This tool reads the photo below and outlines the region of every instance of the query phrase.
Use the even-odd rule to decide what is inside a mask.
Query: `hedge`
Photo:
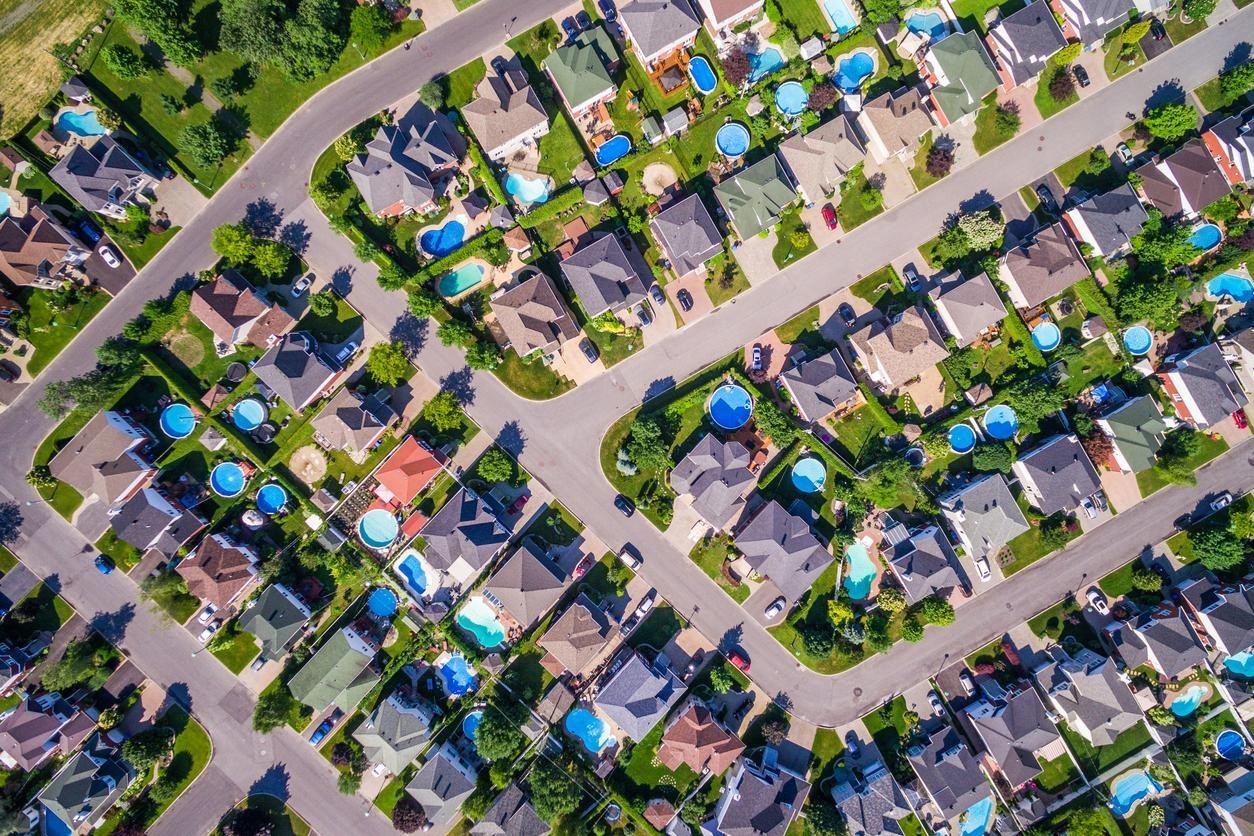
[[[1078,297],[1090,313],[1100,315],[1110,329],[1116,329],[1121,325],[1120,321],[1104,290],[1098,286],[1094,278],[1090,276],[1077,283],[1074,287]]]
[[[495,176],[491,165],[484,155],[475,138],[466,131],[462,131],[467,143],[467,150],[479,179],[498,204],[508,206],[510,202]]]
[[[893,435],[901,432],[904,428],[904,424],[889,414],[870,387],[864,383],[859,383],[859,389],[862,393],[866,401],[866,405],[872,415],[888,434]]]
[[[1004,328],[1015,341],[1023,346],[1025,357],[1035,366],[1043,368],[1047,365],[1045,357],[1032,340],[1024,323],[1016,311],[1012,308],[1007,316],[1002,320]]]
[[[518,224],[524,228],[534,228],[540,224],[553,219],[562,213],[580,204],[583,200],[583,194],[582,189],[576,186],[571,186],[562,190],[528,214],[522,215],[518,218]]]
[[[504,254],[503,231],[492,227],[466,242],[454,252],[426,264],[419,268],[419,277],[423,279],[435,277],[451,270],[474,256],[479,256],[493,249],[498,250],[498,255]],[[484,256],[489,262],[492,258]]]

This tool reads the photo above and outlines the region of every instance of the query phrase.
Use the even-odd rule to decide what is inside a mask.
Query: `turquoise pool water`
[[[1207,293],[1217,298],[1226,296],[1241,304],[1245,304],[1254,299],[1254,283],[1242,276],[1231,273],[1224,273],[1211,279],[1207,285]]]
[[[1231,672],[1239,676],[1246,678],[1254,678],[1254,652],[1248,651],[1243,651],[1228,657],[1224,660],[1223,665]]]
[[[1152,346],[1153,336],[1149,329],[1141,325],[1136,325],[1126,330],[1123,337],[1124,347],[1132,354],[1137,356],[1146,354]]]
[[[480,597],[474,597],[458,612],[456,623],[473,636],[477,643],[484,649],[493,649],[499,647],[505,639],[505,629],[494,610]]]
[[[996,440],[1007,440],[1013,437],[1018,428],[1017,416],[1012,408],[1002,403],[989,409],[984,417],[983,422],[986,431]]]
[[[798,460],[792,468],[791,477],[793,483],[796,488],[804,493],[815,493],[823,489],[826,478],[825,468],[821,460],[813,456],[808,456]]]
[[[1057,349],[1061,341],[1061,332],[1057,325],[1052,322],[1044,322],[1032,329],[1031,336],[1032,341],[1037,348],[1044,352],[1048,352]]]
[[[229,498],[239,495],[243,490],[246,482],[242,468],[234,462],[223,462],[215,467],[210,474],[210,485],[213,491],[222,497]]]
[[[761,51],[748,53],[750,67],[749,82],[755,83],[771,73],[785,66],[786,62],[780,50],[773,46],[767,46]]]
[[[399,534],[399,524],[392,513],[382,508],[376,508],[366,512],[360,519],[358,525],[358,534],[363,543],[373,549],[383,549],[392,544]]]
[[[267,416],[267,410],[264,404],[255,398],[248,398],[236,404],[232,411],[232,421],[237,428],[246,431],[254,430],[264,422]]]
[[[964,836],[983,836],[987,829],[993,810],[993,800],[991,796],[972,805],[960,816],[960,833]]]
[[[195,427],[195,417],[189,406],[183,403],[172,403],[164,409],[160,416],[159,423],[160,428],[165,435],[173,439],[182,439],[188,437]]]
[[[857,27],[858,23],[851,9],[846,0],[823,0],[823,6],[832,24],[834,30],[840,35],[844,35]]]
[[[604,143],[597,147],[594,153],[595,160],[599,166],[604,167],[612,164],[627,155],[630,151],[632,146],[630,138],[623,134],[616,134]]]
[[[752,414],[753,402],[748,392],[741,386],[731,383],[726,383],[721,385],[711,394],[708,409],[711,420],[720,428],[729,432],[739,429],[748,421]]]
[[[412,550],[408,550],[397,564],[396,568],[410,592],[417,597],[421,597],[428,589],[428,574],[423,560]]]
[[[441,295],[447,298],[453,298],[469,290],[482,282],[486,271],[483,265],[476,263],[463,265],[446,274],[439,280],[437,289]]]
[[[1190,244],[1199,251],[1207,251],[1217,246],[1222,241],[1222,232],[1218,226],[1212,223],[1206,223],[1194,229],[1189,237]]]
[[[608,730],[607,724],[593,713],[581,708],[575,708],[567,716],[564,722],[564,726],[567,732],[578,738],[589,751],[595,754],[599,753],[606,748],[614,741]]]
[[[1,218],[8,214],[12,201],[11,196],[6,192],[0,191],[0,218]]]
[[[921,34],[927,33],[933,41],[938,40],[946,34],[947,27],[943,17],[939,13],[932,11],[915,11],[906,16],[906,25],[909,31]]]
[[[276,483],[270,483],[263,486],[258,492],[256,499],[257,508],[262,512],[271,515],[275,514],[282,510],[286,504],[288,498],[287,491],[281,486]]]
[[[806,109],[808,97],[804,87],[798,82],[790,81],[777,86],[775,93],[775,106],[785,115],[794,116],[798,115]]]
[[[702,56],[696,56],[690,62],[688,71],[698,91],[703,94],[707,94],[713,91],[717,85],[717,78],[708,60]]]
[[[876,565],[871,558],[865,545],[860,542],[854,542],[845,551],[845,557],[848,565],[841,585],[849,592],[851,598],[855,600],[865,600],[869,594],[873,582],[878,572]]]
[[[451,696],[461,696],[473,690],[477,683],[477,678],[464,656],[459,653],[453,653],[444,663],[439,666],[438,672],[446,692]]]
[[[736,122],[730,122],[720,127],[716,134],[715,141],[717,150],[725,156],[734,158],[743,155],[749,147],[750,139],[749,131],[743,124]]]
[[[66,111],[57,118],[57,127],[67,133],[87,137],[104,135],[106,131],[99,121],[96,109],[81,113]]]
[[[974,430],[968,425],[964,423],[953,425],[948,432],[948,440],[952,450],[956,453],[963,454],[973,449],[976,443],[976,436]]]
[[[541,204],[547,201],[549,197],[549,181],[547,177],[530,178],[512,171],[505,180],[505,190],[522,203],[529,204]]]
[[[433,257],[439,258],[450,254],[460,248],[464,241],[465,233],[465,226],[460,220],[452,219],[439,228],[429,229],[421,234],[419,242],[423,250]]]
[[[1126,817],[1141,800],[1152,794],[1160,793],[1163,788],[1146,770],[1139,770],[1119,779],[1112,788],[1112,796],[1108,803],[1109,809],[1120,817]]]
[[[1207,694],[1208,689],[1204,686],[1195,684],[1190,686],[1170,704],[1170,711],[1177,717],[1183,718],[1192,715],[1197,709]]]
[[[863,82],[875,72],[875,61],[871,54],[865,51],[859,51],[840,59],[838,64],[835,79],[837,86],[845,93],[856,93],[860,88]]]

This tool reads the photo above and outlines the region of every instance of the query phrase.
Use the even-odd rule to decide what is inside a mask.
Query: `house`
[[[694,45],[701,26],[697,14],[687,0],[629,0],[618,7],[618,15],[629,45],[647,69],[656,62]]]
[[[146,487],[111,511],[110,528],[119,539],[133,546],[142,553],[152,548],[168,558],[174,557],[178,551],[207,526],[206,520],[184,506],[177,499],[170,497],[151,487]]]
[[[1107,258],[1128,253],[1132,239],[1141,232],[1148,218],[1147,214],[1137,195],[1130,185],[1124,184],[1115,189],[1092,197],[1064,212],[1062,219],[1066,227],[1075,238],[1091,247],[1094,254]]]
[[[32,287],[44,289],[56,289],[72,277],[72,270],[81,266],[90,254],[53,215],[39,205],[32,205],[26,215],[19,218],[8,214],[0,218],[0,271],[17,287]]]
[[[95,497],[109,509],[117,508],[128,502],[151,481],[157,471],[145,452],[153,438],[147,430],[128,416],[116,411],[107,410],[97,413],[49,462],[50,474],[86,497]]]
[[[0,325],[7,323],[11,320],[14,315],[18,314],[24,310],[23,306],[16,300],[2,291],[0,291]]]
[[[1191,139],[1167,157],[1158,156],[1136,169],[1136,173],[1141,179],[1140,191],[1146,200],[1169,218],[1179,216],[1190,218],[1198,215],[1205,207],[1231,193],[1231,185],[1227,176],[1202,139]]]
[[[304,332],[291,332],[285,335],[254,364],[252,369],[258,379],[295,412],[300,412],[320,398],[330,393],[343,371],[322,355],[313,336]]]
[[[1223,421],[1233,412],[1246,406],[1249,401],[1234,372],[1217,344],[1211,343],[1201,347],[1166,357],[1156,372],[1156,376],[1171,399],[1179,419],[1199,429],[1210,427]]]
[[[565,341],[575,338],[580,334],[579,326],[552,280],[543,273],[538,272],[515,286],[497,291],[491,298],[489,304],[509,346],[522,358],[537,351],[546,356],[556,352]]]
[[[0,720],[0,763],[9,769],[18,769],[27,772],[36,770],[51,758],[72,755],[89,735],[97,729],[93,719],[62,698],[59,693],[44,693],[36,697],[25,697]]]
[[[537,643],[560,667],[559,671],[578,673],[601,656],[618,632],[617,626],[613,624],[605,614],[586,594],[581,592],[564,612],[555,619]]]
[[[1006,284],[1009,297],[1017,308],[1028,309],[1041,305],[1090,275],[1088,266],[1072,239],[1065,233],[1061,224],[1055,223],[1037,232],[1034,237],[1021,243],[1003,255],[999,265],[999,278]]]
[[[492,576],[485,585],[484,591],[498,607],[502,608],[526,631],[540,620],[559,600],[565,589],[566,576],[531,537],[527,539]]]
[[[489,73],[476,88],[477,97],[460,109],[465,123],[489,159],[499,161],[536,144],[549,132],[548,116],[524,69],[515,62],[507,65],[499,74]]]
[[[1220,583],[1212,577],[1203,575],[1179,583],[1180,603],[1193,620],[1204,642],[1226,657],[1236,655],[1254,648],[1254,584],[1247,581],[1236,583]]]
[[[723,237],[701,198],[696,193],[691,195],[669,206],[652,218],[649,225],[653,235],[663,252],[673,273],[681,279],[698,272],[704,272],[706,263],[723,251]]]
[[[46,631],[38,631],[21,646],[5,641],[0,641],[0,693],[9,693],[28,676],[35,662],[39,660],[51,644],[52,634]],[[4,755],[0,752],[0,763]]]
[[[1142,613],[1126,621],[1112,625],[1106,631],[1112,645],[1129,669],[1147,665],[1172,681],[1205,662],[1206,653],[1198,643],[1174,604],[1164,603],[1154,610]]]
[[[1100,491],[1103,487],[1095,469],[1075,434],[1052,436],[1030,452],[1023,455],[1011,466],[1028,502],[1045,516],[1074,511],[1084,499]]]
[[[1052,8],[1063,16],[1065,23],[1065,34],[1082,43],[1085,50],[1095,49],[1102,44],[1107,34],[1119,27],[1129,18],[1130,13],[1135,7],[1134,0],[1051,0]]]
[[[740,238],[748,239],[774,227],[785,209],[797,200],[797,194],[779,157],[772,154],[717,184],[714,189],[715,196],[730,222],[733,229]]]
[[[1048,660],[1034,671],[1034,677],[1053,710],[1064,717],[1069,728],[1095,747],[1112,745],[1121,734],[1140,723],[1143,715],[1124,675],[1119,672],[1114,661],[1078,645],[1069,650],[1061,645],[1052,645],[1045,650]]]
[[[745,506],[747,496],[757,479],[750,469],[751,455],[743,445],[736,441],[721,441],[708,432],[685,456],[671,472],[669,478],[671,487],[681,496],[690,496],[693,509],[707,523],[716,530],[725,530],[739,517]]]
[[[1054,16],[1054,11],[1045,0],[1035,0],[1024,7],[998,20],[989,28],[986,41],[1002,81],[1002,88],[1008,92],[1020,85],[1035,81],[1046,68],[1048,59],[1067,45],[1067,40]]]
[[[261,655],[268,659],[276,659],[282,656],[295,639],[300,635],[311,616],[311,612],[307,604],[281,583],[274,583],[265,589],[252,604],[239,616],[238,628],[256,637],[261,647]]]
[[[742,757],[726,778],[726,791],[720,795],[712,820],[702,824],[701,831],[726,836],[783,836],[804,805],[812,786],[800,776],[778,764],[778,752],[768,746],[761,755],[761,765]]]
[[[425,762],[405,788],[409,795],[421,805],[431,826],[442,833],[461,817],[461,805],[475,789],[477,778],[476,771],[453,746],[450,741],[446,741],[429,755]]]
[[[1112,452],[1115,463],[1123,473],[1137,473],[1150,469],[1155,463],[1157,454],[1162,445],[1169,427],[1160,410],[1154,397],[1145,395],[1123,402],[1097,419],[1096,424],[1113,442]]]
[[[203,539],[193,554],[181,561],[175,569],[186,581],[189,593],[202,601],[223,610],[236,601],[244,590],[248,588],[258,573],[259,557],[251,547],[237,544],[226,533],[215,533]]]
[[[856,117],[856,123],[866,141],[866,146],[876,164],[882,164],[894,157],[913,158],[921,141],[932,129],[933,119],[925,102],[930,101],[928,92],[918,84],[887,92],[865,103]]]
[[[977,762],[953,726],[946,725],[929,736],[923,744],[908,753],[908,759],[918,778],[919,785],[947,822],[953,820],[974,804],[991,796],[991,791]]]
[[[315,441],[325,449],[343,451],[352,457],[364,459],[364,454],[373,448],[397,417],[389,405],[374,395],[364,396],[345,387],[335,392],[311,422]]]
[[[986,97],[1000,86],[1001,80],[983,42],[976,32],[954,32],[929,45],[920,70],[930,83],[929,96],[937,121],[943,128],[962,121],[973,120]]]
[[[920,304],[907,308],[891,321],[882,317],[849,336],[861,364],[871,380],[886,390],[895,389],[919,377],[932,369],[950,354],[933,321]]]
[[[442,470],[442,464],[431,447],[408,434],[375,473],[375,480],[379,483],[376,494],[387,501],[395,503],[402,507],[408,506]]]
[[[580,33],[571,41],[559,47],[543,60],[543,67],[568,110],[575,118],[613,99],[618,93],[611,74],[620,59],[611,38],[601,25],[597,24]]]
[[[958,348],[965,348],[994,330],[1008,314],[999,292],[985,271],[970,278],[966,278],[957,272],[943,276],[929,292],[929,296],[948,335],[953,337]]]
[[[381,678],[372,664],[378,647],[351,626],[346,626],[332,634],[288,683],[289,690],[296,699],[314,709],[315,713],[324,711],[333,705],[350,713]]]
[[[1239,114],[1228,117],[1217,123],[1202,134],[1203,141],[1231,185],[1235,186],[1254,180],[1254,108],[1248,108]]]
[[[854,775],[832,787],[831,794],[846,823],[847,832],[853,836],[875,836],[879,834],[892,834],[902,836],[906,833],[901,821],[914,814],[912,801],[883,762],[877,762],[863,769],[860,780]]]
[[[731,40],[735,28],[760,16],[763,12],[765,0],[695,0],[708,30],[718,44],[722,45]]]
[[[474,580],[484,568],[507,544],[511,534],[485,500],[469,488],[461,487],[418,532],[426,543],[424,558],[429,565],[438,571],[449,576],[455,584],[465,586]]]
[[[470,836],[545,836],[552,831],[547,822],[541,819],[518,783],[514,781],[496,798],[481,819],[470,828]]]
[[[943,532],[934,524],[915,532],[894,547],[889,565],[904,591],[908,601],[913,604],[931,596],[947,599],[956,587],[965,587],[964,583],[956,568],[958,564],[957,557]]]
[[[683,682],[667,667],[649,664],[638,652],[631,650],[622,664],[611,668],[611,673],[601,684],[595,698],[596,707],[617,725],[626,737],[637,742],[642,741],[679,699],[685,690]]]
[[[796,407],[803,423],[817,424],[834,412],[853,408],[864,400],[853,375],[839,350],[835,349],[829,352],[804,361],[783,372],[778,379]]]
[[[1227,836],[1244,836],[1254,829],[1254,772],[1238,766],[1226,779],[1223,786],[1217,786],[1209,792],[1211,804],[1210,809],[1218,816],[1222,823],[1223,833]]]
[[[684,764],[698,774],[722,775],[744,752],[745,746],[737,737],[718,723],[704,702],[690,696],[684,704],[667,722],[656,753],[656,760],[669,770],[674,771]]]
[[[246,342],[262,348],[272,346],[282,334],[291,328],[295,321],[282,307],[266,300],[235,270],[225,270],[212,281],[198,285],[191,293],[189,313],[213,333],[215,350],[219,357],[227,356],[235,351],[236,346]]]
[[[793,515],[775,500],[770,500],[735,537],[735,545],[755,575],[770,580],[784,598],[789,607],[812,587],[819,574],[832,562],[833,557],[815,536],[806,520]]]
[[[446,117],[417,103],[398,124],[381,126],[362,152],[347,163],[346,170],[371,212],[380,217],[397,217],[411,213],[425,214],[435,211],[438,199],[443,196],[465,152],[465,141]]]
[[[593,318],[607,312],[617,313],[644,300],[647,285],[652,279],[637,258],[630,257],[618,234],[608,234],[586,244],[561,262],[561,272],[564,279],[578,298],[588,317]]]
[[[1013,685],[998,698],[985,697],[965,708],[968,719],[986,749],[984,759],[990,772],[999,772],[1009,785],[1016,790],[1038,776],[1042,770],[1042,763],[1069,756],[1057,728],[1049,718],[1044,704],[1035,689],[1024,680]]]
[[[937,501],[940,511],[962,544],[967,554],[975,558],[993,558],[1011,541],[1029,530],[1027,520],[1012,495],[1005,477],[1000,474],[987,474],[938,497]]]
[[[155,188],[156,180],[119,144],[111,136],[100,136],[91,146],[77,144],[49,171],[49,176],[77,202],[89,211],[119,220],[125,219],[128,205],[144,205],[146,195]]]
[[[366,760],[394,775],[399,775],[415,760],[429,740],[432,727],[440,712],[434,705],[421,697],[407,694],[398,690],[379,703],[362,724],[353,731],[352,736],[362,747]]]
[[[52,778],[34,798],[42,814],[41,832],[47,834],[84,834],[91,831],[120,798],[133,779],[133,771],[120,756],[118,748],[105,734],[99,732],[92,735],[85,744]]]
[[[803,200],[810,206],[821,198],[833,196],[853,168],[866,160],[867,148],[858,131],[853,117],[848,113],[841,113],[804,134],[795,133],[779,145],[778,153]]]

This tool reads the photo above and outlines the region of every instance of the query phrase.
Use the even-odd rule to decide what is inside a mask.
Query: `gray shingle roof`
[[[1213,639],[1220,650],[1230,655],[1244,651],[1254,646],[1254,585],[1230,584],[1221,585],[1204,576],[1181,584],[1179,588],[1186,601],[1198,615],[1207,634]]]
[[[893,775],[881,763],[877,763],[863,775],[863,780],[855,785],[848,782],[840,783],[832,788],[832,796],[845,819],[849,833],[853,836],[873,836],[877,834],[896,834],[900,836],[904,833],[900,821],[913,813],[912,805]]]
[[[375,397],[362,397],[345,387],[332,396],[311,422],[313,428],[319,439],[333,449],[344,450],[354,453],[367,450],[382,436],[386,428],[396,417],[390,408]]]
[[[527,538],[523,545],[494,573],[487,583],[485,589],[498,599],[509,613],[526,630],[534,624],[557,603],[565,588],[565,578],[556,565],[538,549],[534,540]]]
[[[487,78],[478,88],[480,96],[463,107],[461,111],[467,126],[488,154],[501,150],[520,137],[530,134],[549,122],[547,114],[534,88],[528,83],[525,72],[515,70]]]
[[[310,335],[299,332],[293,332],[286,335],[257,361],[252,370],[260,381],[294,410],[300,411],[325,390],[328,385],[339,372],[319,351]]]
[[[989,38],[996,46],[998,55],[1009,69],[1016,85],[1022,84],[1038,75],[1045,67],[1047,59],[1066,45],[1066,41],[1048,3],[1043,0],[1036,0],[1023,8],[1005,17],[989,29]]]
[[[908,600],[913,603],[934,594],[946,598],[962,581],[956,569],[957,559],[944,533],[937,526],[928,526],[897,545],[890,562],[905,591]]]
[[[1041,765],[1035,753],[1059,739],[1058,730],[1048,718],[1041,698],[1031,686],[1023,683],[1021,687],[1009,691],[1003,699],[995,701],[983,700],[966,709],[968,716],[992,758],[996,761],[1002,773],[1013,787],[1018,787],[1040,774]]]
[[[1157,610],[1145,613],[1128,622],[1114,626],[1109,632],[1112,643],[1129,668],[1149,663],[1168,678],[1180,675],[1205,661],[1205,654],[1175,608],[1170,605],[1165,605]]]
[[[838,349],[806,361],[785,371],[780,378],[798,409],[802,419],[807,422],[818,422],[855,397],[858,391],[857,383]]]
[[[692,194],[661,212],[651,220],[650,225],[653,232],[676,274],[683,277],[703,267],[706,262],[723,250],[723,237],[708,210],[699,196]]]
[[[701,26],[696,13],[686,0],[631,0],[619,6],[619,16],[623,26],[636,49],[648,60],[655,58],[670,45],[695,35]]]
[[[309,608],[281,584],[274,584],[265,589],[253,604],[240,616],[239,628],[257,637],[261,644],[261,652],[268,658],[274,658],[282,654],[295,636],[299,633],[310,616]]]
[[[548,823],[541,819],[517,782],[510,784],[494,801],[481,820],[470,829],[471,836],[543,836],[551,831]]]
[[[741,774],[739,783],[721,811],[717,831],[727,836],[782,836],[802,808],[811,788],[808,782],[792,774],[775,769],[769,770],[747,766]]]
[[[595,698],[597,707],[618,726],[628,738],[637,742],[643,739],[683,694],[685,686],[671,671],[652,668],[639,653],[632,652],[626,661],[601,686]]]
[[[1049,694],[1051,700],[1066,716],[1073,729],[1089,738],[1092,744],[1099,747],[1112,744],[1120,734],[1140,722],[1143,715],[1125,681],[1121,678],[1114,661],[1083,648],[1073,657],[1059,644],[1046,649],[1050,661],[1035,671],[1036,682]]]
[[[179,505],[175,505],[153,488],[145,488],[124,504],[110,520],[110,527],[118,538],[140,550],[156,549],[167,557],[173,557],[179,549],[206,526],[206,521]]]
[[[1025,516],[1012,495],[1004,477],[999,474],[990,474],[939,497],[938,505],[950,523],[959,533],[974,557],[995,555],[1003,546],[1029,529]]]
[[[601,653],[618,630],[587,595],[581,592],[566,610],[556,619],[540,639],[539,644],[568,670],[576,672],[581,670]]]
[[[132,201],[135,195],[150,183],[151,179],[129,153],[110,136],[101,136],[92,146],[76,145],[50,170],[50,177],[75,200],[90,211],[100,212],[110,205],[124,205]]]
[[[132,775],[114,748],[102,734],[95,734],[38,793],[37,800],[43,804],[47,812],[56,816],[65,828],[90,828],[115,804],[132,780]]]
[[[406,790],[423,808],[434,828],[444,828],[459,818],[461,814],[461,803],[475,790],[474,770],[462,760],[450,744],[446,742],[431,753],[412,781],[406,785]]]
[[[809,200],[818,200],[820,196],[834,192],[844,180],[848,172],[865,160],[866,148],[862,138],[856,129],[853,116],[847,113],[841,113],[816,127],[807,134],[794,134],[779,145],[779,153],[795,180],[806,193]]]
[[[834,559],[815,536],[806,521],[789,513],[776,500],[771,500],[754,517],[736,538],[735,545],[756,573],[773,581],[791,604],[812,586],[816,578]]]
[[[952,334],[960,348],[970,345],[987,329],[1001,322],[1008,314],[999,292],[985,272],[981,272],[970,278],[965,278],[959,273],[952,274],[930,291],[929,296],[940,314],[941,320]]]
[[[144,430],[128,417],[114,411],[104,411],[96,414],[49,462],[51,474],[86,496],[96,495],[106,506],[111,506],[154,470],[140,449],[151,440]]]
[[[387,700],[381,701],[361,725],[353,732],[352,737],[362,745],[366,758],[370,763],[383,765],[394,775],[399,775],[418,755],[429,740],[432,723],[438,712],[434,706],[421,698],[408,698],[394,692]]]
[[[1101,41],[1108,32],[1121,25],[1128,17],[1129,13],[1134,7],[1134,0],[1061,0],[1063,14],[1083,43],[1089,44]]]
[[[410,138],[394,125],[387,125],[379,128],[374,138],[366,144],[364,152],[347,163],[346,170],[370,210],[377,213],[400,204],[400,211],[411,210],[424,205],[435,199],[436,192],[426,169],[406,153]]]
[[[1099,255],[1108,255],[1130,245],[1131,239],[1140,233],[1147,219],[1147,214],[1137,195],[1128,183],[1108,192],[1096,195],[1066,212],[1066,216],[1070,225],[1077,230],[1081,238],[1091,245]]]
[[[573,290],[589,316],[594,317],[608,310],[616,312],[635,304],[645,298],[645,281],[637,266],[624,249],[617,235],[610,233],[582,247],[561,263],[562,275]]]
[[[1248,403],[1248,398],[1218,345],[1211,343],[1186,353],[1170,357],[1160,372],[1169,372],[1176,385],[1185,389],[1192,403],[1189,407],[1189,413],[1198,412],[1192,416],[1200,426],[1208,426],[1224,420],[1234,411]]]
[[[422,528],[418,534],[427,541],[423,556],[431,566],[446,572],[460,559],[476,571],[481,570],[509,540],[510,532],[499,520],[487,503],[472,491],[462,487]]]
[[[497,293],[490,300],[490,305],[511,347],[522,357],[534,351],[550,352],[566,340],[576,337],[580,332],[574,318],[551,279],[543,273],[537,274],[515,286]]]
[[[909,760],[922,786],[937,806],[945,819],[953,818],[978,801],[990,796],[992,792],[972,754],[953,727],[947,726],[933,734],[919,752],[909,754]]]
[[[718,529],[725,528],[744,507],[746,495],[754,484],[755,478],[748,468],[751,458],[747,449],[737,441],[722,442],[711,434],[706,434],[670,473],[670,485],[679,494],[691,494],[694,509],[708,523]]]
[[[1029,479],[1039,493],[1039,497],[1032,497],[1033,504],[1046,516],[1076,509],[1082,500],[1101,489],[1101,483],[1097,473],[1077,437],[1073,434],[1052,437],[1030,452],[1020,457],[1013,465],[1014,471],[1021,481]]]

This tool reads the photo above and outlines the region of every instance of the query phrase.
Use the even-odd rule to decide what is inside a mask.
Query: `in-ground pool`
[[[462,246],[465,238],[465,225],[461,220],[451,219],[438,228],[429,229],[422,233],[419,239],[420,245],[424,251],[433,257],[440,258],[450,254]]]
[[[393,543],[399,534],[399,525],[392,512],[382,508],[376,508],[368,511],[360,518],[358,525],[358,534],[363,543],[373,549],[380,550],[384,549]]]
[[[998,404],[989,409],[983,419],[983,425],[991,437],[997,440],[1005,441],[1013,437],[1018,428],[1017,416],[1012,408],[1003,404]]]
[[[1117,779],[1112,788],[1112,797],[1108,802],[1108,806],[1112,812],[1121,817],[1126,817],[1136,806],[1139,802],[1148,796],[1162,792],[1163,788],[1146,770],[1141,769]]]
[[[1207,293],[1215,298],[1228,297],[1241,304],[1245,304],[1254,299],[1254,282],[1243,276],[1233,273],[1223,273],[1211,279],[1207,284]]]
[[[927,34],[933,41],[938,40],[946,34],[948,28],[942,15],[935,11],[915,11],[907,15],[905,22],[908,30],[917,34]]]
[[[860,88],[863,82],[875,72],[875,59],[869,51],[860,50],[839,59],[834,79],[838,87],[847,94],[856,93]]]
[[[371,614],[377,618],[386,619],[393,617],[398,609],[398,598],[393,591],[384,587],[377,587],[370,594],[367,600],[367,607]]]
[[[1148,353],[1153,343],[1153,335],[1147,327],[1140,325],[1136,325],[1127,329],[1123,335],[1123,345],[1133,356],[1139,356]]]
[[[717,78],[708,60],[703,56],[695,56],[689,63],[688,71],[691,78],[698,91],[704,95],[713,92],[717,85]]]
[[[826,477],[825,468],[821,460],[813,456],[807,456],[798,460],[793,466],[791,476],[794,486],[803,493],[815,493],[822,490]]]
[[[806,109],[808,97],[804,87],[797,81],[788,81],[778,86],[775,91],[775,105],[780,112],[789,116],[795,116],[800,114]]]
[[[848,33],[857,27],[858,23],[849,5],[847,0],[823,0],[822,4],[832,25],[834,31],[841,35]]]
[[[963,454],[971,451],[976,444],[976,433],[967,423],[959,423],[950,428],[947,435],[951,449],[956,453]]]
[[[505,180],[505,190],[522,204],[541,204],[547,201],[549,197],[549,179],[543,176],[535,178],[528,177],[512,171]]]
[[[271,515],[278,514],[285,506],[288,498],[287,491],[277,483],[270,483],[261,487],[257,494],[256,499],[257,508],[262,512]]]
[[[237,428],[246,431],[252,431],[261,425],[266,419],[268,413],[264,403],[254,398],[246,398],[235,405],[232,411],[232,421]]]
[[[0,191],[0,219],[7,215],[11,207],[12,199],[8,192]]]
[[[720,428],[729,432],[737,430],[745,424],[752,415],[753,407],[752,396],[741,386],[734,383],[724,383],[716,388],[711,395],[707,407],[711,420]]]
[[[1231,729],[1225,729],[1215,738],[1215,748],[1220,757],[1230,761],[1239,760],[1244,754],[1246,745],[1244,739],[1239,732]]]
[[[1226,658],[1223,663],[1224,667],[1234,674],[1248,679],[1254,677],[1254,652],[1248,651],[1243,651]]]
[[[159,421],[160,430],[168,437],[174,439],[182,439],[188,437],[194,429],[196,423],[194,414],[188,405],[176,402],[169,405],[162,411]]]
[[[483,281],[486,271],[482,264],[471,263],[462,265],[445,275],[439,280],[437,289],[441,295],[447,298],[453,298],[473,288]]]
[[[106,130],[99,121],[97,111],[93,109],[82,113],[71,111],[65,111],[57,117],[56,126],[64,132],[84,137],[101,136],[105,134]]]
[[[616,134],[595,149],[594,156],[598,165],[602,167],[608,166],[627,155],[632,147],[630,138],[623,134]]]
[[[1214,223],[1205,223],[1195,228],[1191,233],[1188,240],[1195,249],[1205,252],[1210,250],[1219,245],[1223,237],[1221,229]]]
[[[564,726],[567,732],[579,739],[588,750],[594,754],[600,753],[613,742],[613,738],[609,731],[606,723],[590,711],[577,707],[568,714],[564,722]]]
[[[750,71],[748,79],[750,83],[755,83],[767,75],[785,66],[787,62],[778,48],[768,45],[759,52],[748,52]]]
[[[1057,349],[1061,342],[1061,331],[1055,323],[1046,320],[1031,330],[1031,339],[1035,346],[1044,353]]]
[[[463,718],[462,725],[462,731],[464,736],[472,742],[476,741],[477,730],[482,720],[484,713],[483,709],[477,709],[470,712]]]
[[[987,829],[994,807],[993,800],[991,796],[975,803],[960,815],[960,836],[983,836]]]
[[[1208,687],[1198,684],[1192,684],[1170,703],[1170,709],[1173,715],[1180,718],[1188,717],[1194,713],[1208,694]]]
[[[461,608],[456,617],[457,625],[473,636],[477,643],[484,649],[493,649],[499,647],[505,639],[505,629],[496,613],[480,595],[472,598]]]
[[[408,590],[416,599],[422,597],[428,589],[431,574],[424,560],[412,549],[408,549],[394,567]]]
[[[750,135],[747,127],[738,122],[728,122],[719,128],[716,134],[715,141],[717,150],[725,156],[732,158],[739,157],[747,151],[750,141]]]
[[[243,470],[239,465],[233,462],[224,462],[214,467],[210,474],[210,485],[212,490],[220,496],[227,498],[238,496],[243,490],[246,482]]]
[[[865,600],[870,593],[871,587],[878,573],[875,562],[871,559],[867,547],[860,541],[856,541],[847,547],[844,553],[847,564],[842,582],[842,586],[846,589],[853,600]]]
[[[447,660],[438,667],[438,672],[445,691],[451,696],[457,697],[465,695],[474,689],[477,683],[477,678],[473,670],[465,658],[459,653],[452,653]]]

